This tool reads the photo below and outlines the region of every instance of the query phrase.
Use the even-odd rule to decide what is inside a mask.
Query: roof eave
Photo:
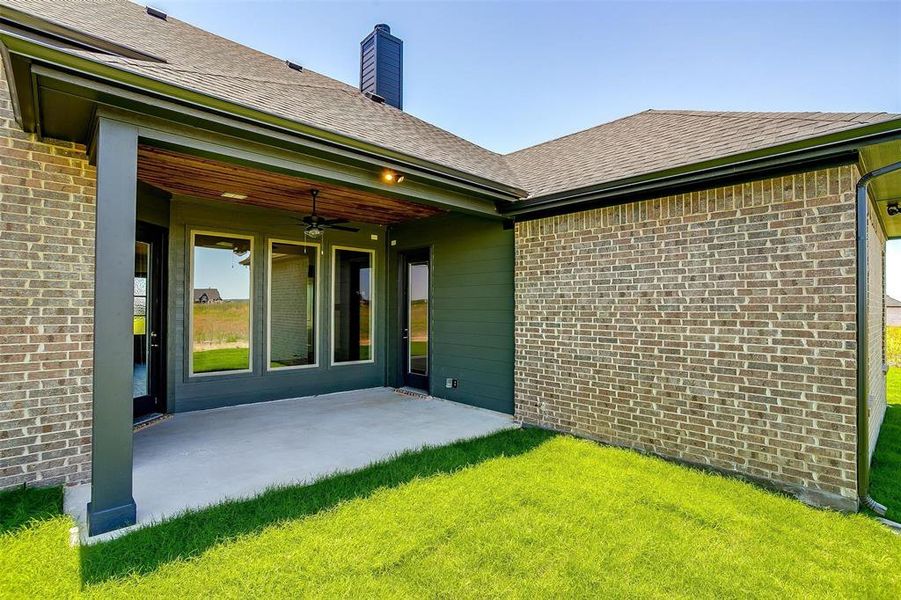
[[[128,87],[221,114],[227,115],[291,133],[295,135],[313,139],[364,155],[390,161],[400,169],[412,169],[441,176],[482,189],[492,194],[500,203],[526,197],[528,192],[517,187],[495,181],[447,166],[372,144],[363,140],[296,121],[238,103],[208,95],[73,54],[21,36],[0,26],[0,45],[4,52],[10,52],[32,61],[40,61],[53,66]]]
[[[0,6],[0,23],[6,22],[25,29],[37,32],[46,37],[53,38],[89,50],[141,60],[146,60],[164,64],[166,60],[155,55],[121,44],[115,43],[75,28],[7,6]]]
[[[662,196],[677,190],[715,186],[728,180],[764,176],[769,173],[810,168],[814,165],[850,163],[857,160],[857,150],[861,147],[901,137],[901,119],[890,119],[882,122],[748,152],[713,159],[604,183],[572,189],[518,201],[501,209],[506,216],[521,218],[537,218],[545,215],[572,212],[596,205],[628,201],[636,196],[646,197],[650,194]]]

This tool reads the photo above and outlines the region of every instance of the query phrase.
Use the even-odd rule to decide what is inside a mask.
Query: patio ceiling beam
[[[107,107],[99,109],[97,114],[130,122],[138,127],[140,140],[159,147],[260,169],[266,169],[307,179],[316,180],[401,200],[473,215],[502,219],[494,204],[469,195],[434,186],[407,173],[403,184],[389,185],[380,182],[381,169],[347,164],[245,140],[171,122],[157,118]]]
[[[401,200],[383,195],[307,179],[270,170],[266,170],[174,151],[153,146],[139,145],[138,179],[175,195],[184,195],[218,201],[291,211],[297,216],[310,213],[312,209],[310,189],[320,189],[318,208],[322,216],[383,225],[393,224],[443,214],[447,211],[433,206]],[[245,196],[237,200],[221,196],[227,191]]]
[[[135,524],[136,508],[132,493],[133,444],[132,439],[134,262],[137,179],[137,127],[101,117],[97,130],[97,178],[94,307],[93,398],[91,501],[87,510],[90,536]]]

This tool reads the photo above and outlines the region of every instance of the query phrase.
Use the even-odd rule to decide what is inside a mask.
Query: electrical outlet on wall
[[[447,378],[446,381],[446,388],[449,389],[454,389],[458,387],[458,383],[457,379],[453,378]]]

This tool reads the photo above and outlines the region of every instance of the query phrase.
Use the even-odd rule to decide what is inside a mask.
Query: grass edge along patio
[[[72,519],[60,514],[60,488],[6,492],[0,539],[0,586],[17,596],[38,590],[49,597],[84,595],[90,597],[181,597],[195,593],[225,596],[347,595],[349,589],[368,596],[414,597],[452,595],[461,597],[587,595],[603,590],[608,597],[667,596],[677,591],[694,597],[761,596],[825,597],[852,591],[871,598],[897,598],[901,580],[896,564],[901,538],[869,517],[815,509],[750,484],[666,462],[660,459],[536,429],[519,429],[402,456],[307,486],[272,489],[256,499],[228,503],[187,514],[111,541],[76,548],[67,544]]]

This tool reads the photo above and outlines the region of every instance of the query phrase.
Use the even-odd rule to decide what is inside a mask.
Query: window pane
[[[135,249],[134,283],[133,296],[134,303],[133,318],[134,353],[133,358],[133,397],[138,398],[148,395],[148,356],[149,352],[147,303],[150,247],[146,242],[136,242]]]
[[[334,276],[335,280],[334,315],[334,362],[343,362],[368,360],[372,359],[371,338],[371,288],[372,254],[368,252],[338,249],[335,253]]]
[[[251,240],[232,236],[212,234],[195,234],[193,261],[193,304],[192,355],[193,373],[202,373],[250,369]]]
[[[270,368],[276,368],[315,364],[315,314],[316,266],[317,246],[272,242],[270,256],[270,307],[269,311],[270,325]]]
[[[429,279],[429,263],[414,263],[409,265],[408,292],[409,296],[408,317],[408,354],[409,360],[408,369],[410,373],[421,375],[428,375],[429,315],[428,297]]]

